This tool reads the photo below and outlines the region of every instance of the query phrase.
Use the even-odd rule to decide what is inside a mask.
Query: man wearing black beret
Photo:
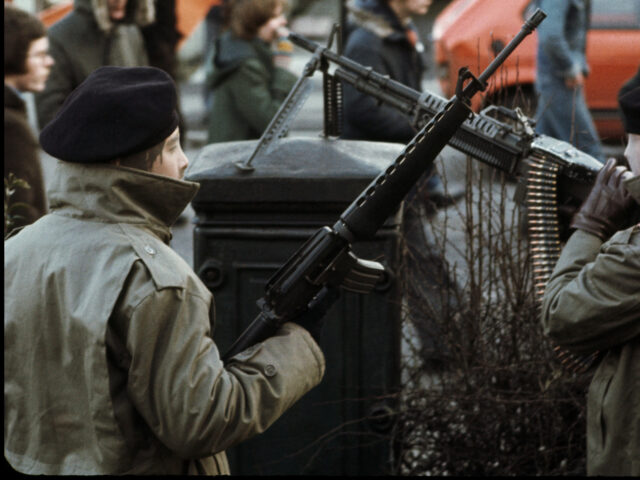
[[[631,169],[617,165],[611,158],[603,167],[590,194],[572,221],[575,231],[564,248],[545,290],[542,320],[545,331],[558,344],[578,354],[590,354],[599,350],[601,357],[588,392],[587,417],[587,475],[640,476],[640,226],[638,213],[640,201],[640,71],[622,87],[618,97],[624,124],[629,137],[625,155]]]
[[[304,394],[320,382],[326,368],[323,353],[308,330],[293,322],[286,322],[274,336],[223,362],[209,332],[213,297],[190,267],[168,245],[171,225],[199,189],[198,184],[181,180],[188,162],[180,146],[175,86],[167,73],[152,67],[102,67],[93,72],[66,100],[55,118],[40,134],[43,149],[59,160],[50,194],[51,212],[5,241],[4,373],[5,385],[5,458],[17,471],[32,474],[133,474],[230,473],[224,449],[265,430]],[[294,322],[307,323],[316,314],[296,318]]]

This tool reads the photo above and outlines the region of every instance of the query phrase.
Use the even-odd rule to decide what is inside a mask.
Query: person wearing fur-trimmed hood
[[[55,62],[44,91],[36,95],[36,109],[40,128],[44,128],[54,117],[68,95],[85,80],[88,75],[100,66],[146,66],[150,64],[141,28],[152,24],[155,20],[155,0],[120,0],[116,2],[105,0],[74,0],[74,8],[72,12],[49,29],[50,53]]]

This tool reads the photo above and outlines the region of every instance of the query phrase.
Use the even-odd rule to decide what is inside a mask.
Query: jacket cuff
[[[634,176],[630,178],[624,180],[623,183],[628,192],[630,192],[636,201],[640,204],[640,195],[637,193],[640,193],[640,175],[638,176]]]
[[[326,364],[324,355],[320,347],[307,330],[294,322],[287,322],[282,325],[278,333],[279,334],[287,335],[291,334],[300,336],[308,348],[312,357],[318,368],[319,377],[321,378],[324,374]]]
[[[552,277],[556,276],[557,272],[562,271],[576,264],[580,266],[574,267],[579,270],[583,265],[594,260],[604,242],[600,238],[593,234],[580,230],[576,230],[571,236],[562,251],[557,263]]]
[[[563,73],[563,78],[567,79],[572,78],[574,78],[580,74],[583,74],[583,70],[582,66],[578,63],[574,63],[570,66],[572,67],[564,72]]]

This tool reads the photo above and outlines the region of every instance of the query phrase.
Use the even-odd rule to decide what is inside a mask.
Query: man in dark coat
[[[177,29],[177,23],[176,0],[163,0],[157,2],[155,6],[155,21],[151,24],[146,26],[141,29],[150,65],[161,69],[168,73],[176,82],[178,74],[178,66],[177,49],[179,41],[183,38],[183,34]],[[183,125],[180,128],[184,137]]]
[[[6,181],[11,174],[28,184],[28,188],[16,188],[14,193],[4,201],[14,206],[10,212],[9,226],[5,215],[4,235],[7,236],[8,230],[30,224],[46,213],[47,204],[39,155],[39,145],[29,125],[25,103],[20,93],[42,91],[54,61],[48,53],[49,45],[44,25],[36,18],[23,10],[5,4],[4,11],[4,177]]]
[[[418,91],[422,90],[422,75],[425,67],[423,58],[424,46],[420,41],[416,28],[411,19],[415,16],[426,14],[432,0],[351,0],[348,5],[349,15],[347,38],[344,48],[344,55],[390,78]],[[408,257],[406,303],[411,321],[421,338],[423,358],[438,359],[442,346],[438,344],[433,333],[436,327],[432,319],[425,316],[423,305],[436,297],[424,298],[431,292],[440,290],[444,284],[449,283],[444,262],[429,247],[423,231],[423,212],[433,213],[434,207],[449,206],[464,192],[446,192],[441,179],[433,166],[423,176],[407,196],[404,202],[402,232],[407,247],[402,254]],[[344,121],[342,138],[368,141],[408,143],[417,133],[407,116],[344,83]]]
[[[604,165],[589,196],[572,221],[572,227],[577,229],[569,239],[547,284],[543,303],[542,320],[545,331],[557,344],[578,354],[590,354],[598,350],[602,356],[589,388],[587,410],[587,474],[609,476],[640,476],[640,224],[637,219],[640,202],[640,72],[620,90],[619,101],[629,139],[625,154],[630,166],[630,170],[611,159]]]
[[[414,89],[420,91],[424,66],[423,56],[424,46],[419,39],[417,31],[411,20],[412,16],[425,15],[432,0],[351,0],[348,5],[349,11],[348,37],[344,49],[344,55],[374,70]],[[381,104],[371,96],[358,91],[352,86],[344,84],[344,122],[342,138],[359,140],[408,143],[417,133],[406,116],[390,107]],[[441,179],[433,169],[427,173],[418,190],[422,190],[426,200],[439,206],[451,203],[453,198],[445,194]]]

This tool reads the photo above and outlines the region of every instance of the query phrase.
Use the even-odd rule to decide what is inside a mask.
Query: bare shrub
[[[402,246],[403,316],[406,354],[403,364],[403,393],[393,435],[395,474],[412,475],[548,475],[585,473],[585,399],[588,377],[566,374],[555,360],[550,343],[543,335],[532,280],[532,260],[520,220],[519,207],[509,199],[514,186],[494,172],[479,167],[477,162],[467,159],[466,199],[444,211],[428,212],[421,206],[406,207]]]

